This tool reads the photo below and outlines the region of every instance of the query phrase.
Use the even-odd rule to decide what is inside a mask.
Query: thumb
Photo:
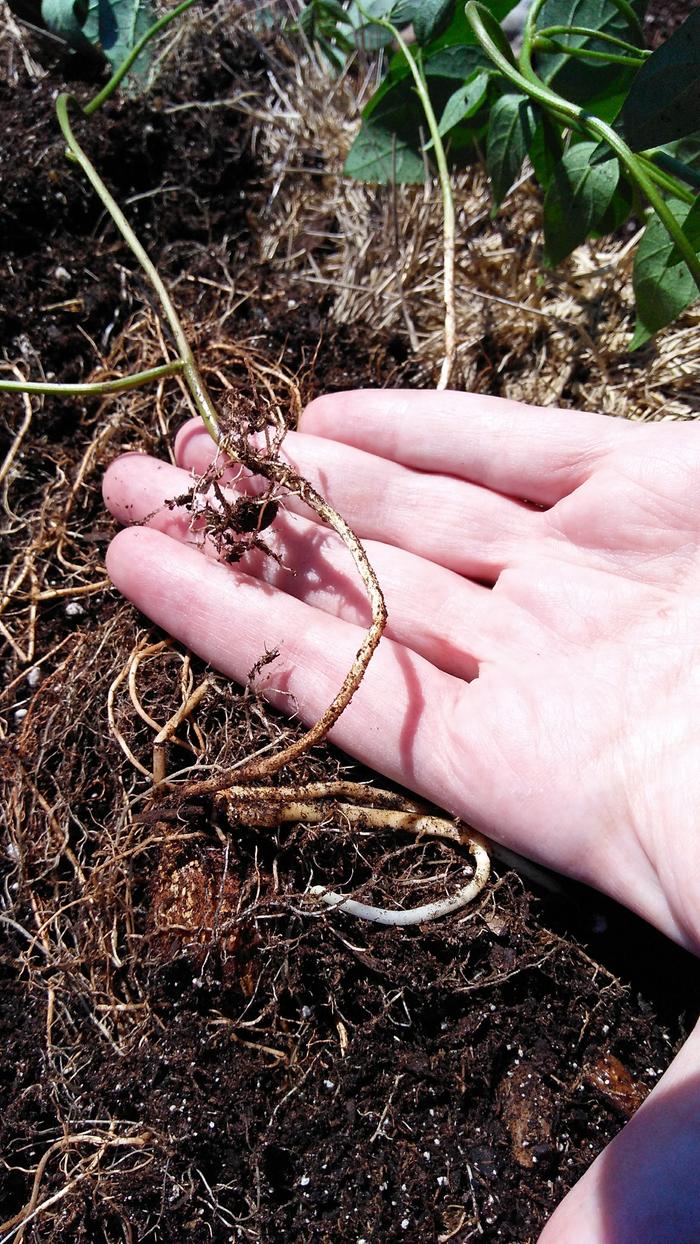
[[[700,1242],[700,1022],[646,1102],[562,1202],[540,1236],[539,1244],[690,1244]]]

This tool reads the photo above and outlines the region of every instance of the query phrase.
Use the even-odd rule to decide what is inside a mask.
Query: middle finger
[[[520,501],[450,476],[417,471],[339,442],[291,431],[285,439],[281,456],[341,514],[361,539],[382,541],[463,575],[493,584],[504,568],[519,563],[542,535],[541,513]],[[179,465],[201,475],[216,457],[216,448],[201,424],[194,421],[184,426],[176,440],[176,457]],[[309,515],[307,507],[293,495],[288,501],[289,509]],[[240,474],[240,467],[230,467],[229,474]]]
[[[470,681],[483,661],[505,660],[538,648],[539,637],[533,618],[514,603],[469,580],[405,550],[376,541],[366,541],[365,549],[385,595],[389,617],[387,634],[445,671]],[[337,533],[303,516],[281,510],[273,526],[264,533],[266,543],[279,560],[253,548],[241,561],[242,570],[329,614],[365,627],[371,622],[371,610],[353,558]],[[117,519],[127,524],[144,522],[181,542],[198,544],[210,557],[218,554],[212,542],[203,538],[201,519],[194,522],[188,508],[168,505],[169,500],[186,492],[192,478],[183,470],[143,454],[125,455],[110,466],[104,484],[105,501]],[[223,488],[228,501],[236,498],[232,488]]]

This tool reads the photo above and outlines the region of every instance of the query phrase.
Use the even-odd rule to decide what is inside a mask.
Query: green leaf
[[[554,122],[547,115],[543,113],[536,124],[528,151],[536,179],[542,188],[546,190],[549,184],[555,168],[563,155],[563,143],[560,130]]]
[[[85,33],[92,42],[99,44],[114,70],[118,68],[138,41],[156,19],[155,9],[152,0],[90,0],[88,16],[85,26]],[[129,74],[142,80],[146,77],[151,59],[151,48],[146,48],[137,59]]]
[[[687,136],[677,141],[663,145],[669,154],[694,169],[700,170],[700,130],[696,130]]]
[[[87,0],[42,0],[41,9],[42,20],[47,29],[74,48],[79,49],[89,42],[84,29],[87,13]]]
[[[574,248],[582,243],[608,209],[618,183],[620,172],[618,161],[614,157],[596,161],[594,155],[599,149],[599,145],[592,142],[581,142],[570,148],[556,167],[545,196],[544,209],[545,263],[554,266],[563,260]]]
[[[491,110],[487,140],[486,164],[491,181],[495,207],[499,205],[519,174],[535,129],[535,117],[528,98],[518,93],[510,92],[499,96]]]
[[[491,61],[478,46],[456,45],[443,48],[424,58],[422,66],[424,74],[430,84],[432,79],[452,79],[463,83],[479,69],[492,69]],[[386,76],[363,109],[363,118],[368,119],[377,111],[381,103],[400,83],[412,80],[409,67],[402,53],[398,52],[391,58]]]
[[[424,46],[439,35],[448,24],[454,4],[454,0],[422,0],[419,4],[412,6],[413,10],[412,21],[415,37],[419,45]]]
[[[642,150],[684,137],[697,129],[700,116],[700,9],[695,9],[669,39],[656,50],[636,75],[620,118],[620,127],[627,143],[634,150]]]
[[[348,15],[353,25],[359,24],[367,19],[382,19],[393,20],[393,15],[400,7],[396,0],[363,0],[362,7],[363,11],[361,15],[355,5],[351,5],[348,11]],[[398,21],[404,20],[399,16]]]
[[[590,236],[595,238],[607,236],[621,227],[633,212],[643,216],[644,209],[640,204],[637,191],[629,180],[621,174],[619,181],[608,207],[605,212],[590,231]]]
[[[689,208],[683,222],[683,231],[691,245],[696,252],[700,252],[700,195]],[[675,243],[670,258],[671,265],[681,262],[682,258]]]
[[[486,96],[489,82],[489,75],[485,73],[478,73],[475,77],[455,91],[448,100],[439,122],[439,135],[443,136],[457,124],[475,114],[481,106]]]
[[[350,34],[351,40],[355,46],[366,51],[376,50],[389,45],[393,39],[392,32],[381,26],[369,22],[352,30]]]
[[[679,254],[663,223],[654,213],[647,225],[635,257],[633,283],[636,301],[637,320],[630,346],[631,351],[644,343],[660,329],[674,320],[684,309],[692,304],[700,297],[700,293],[694,279]],[[672,199],[667,200],[667,205],[686,233],[696,251],[700,251],[700,197],[689,207],[686,203]]]
[[[395,180],[397,184],[415,184],[425,181],[424,162],[418,153],[404,140],[400,139],[380,122],[364,122],[347,156],[344,167],[344,174],[359,181],[386,184]]]
[[[608,95],[618,95],[627,88],[635,73],[634,69],[614,64],[588,62],[568,56],[564,53],[537,55],[537,72],[547,84],[573,102],[582,103],[597,99],[596,114]],[[640,28],[625,15],[612,0],[545,0],[535,22],[536,31],[551,26],[578,26],[606,33],[623,39],[637,46],[642,42]],[[612,49],[603,41],[580,35],[569,35],[560,38],[572,46],[607,53]],[[632,2],[632,8],[638,12],[646,5]]]
[[[454,45],[439,50],[424,58],[422,67],[426,77],[440,77],[464,81],[479,69],[493,69],[492,63],[482,49],[474,45]]]

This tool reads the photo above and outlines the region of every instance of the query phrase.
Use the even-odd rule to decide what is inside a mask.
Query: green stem
[[[126,391],[157,380],[180,373],[183,369],[183,361],[178,359],[168,364],[142,371],[129,376],[109,381],[89,383],[67,383],[0,381],[0,392],[13,392],[33,394],[75,396],[96,396]]]
[[[641,153],[635,153],[636,158],[640,160],[650,178],[661,188],[674,197],[690,205],[696,200],[692,192],[678,182],[676,178],[670,175],[662,169],[657,167],[650,159]]]
[[[197,410],[213,439],[218,442],[219,432],[217,414],[198,369],[181,323],[167,290],[159,274],[124,215],[73,134],[69,119],[68,110],[71,104],[80,107],[71,96],[63,93],[57,97],[56,110],[60,126],[67,145],[105,207],[122,236],[140,264],[158,297],[174,336],[184,375]]]
[[[575,59],[591,62],[610,64],[617,64],[637,69],[643,64],[645,58],[638,56],[633,58],[627,55],[597,51],[576,45],[569,45],[563,44],[552,38],[546,38],[539,32],[532,45],[534,51],[538,51],[547,54],[563,54]]]
[[[651,51],[637,47],[627,41],[602,31],[598,31],[588,27],[580,26],[555,25],[539,29],[535,33],[536,39],[555,37],[565,35],[577,35],[598,40],[620,48],[639,59],[646,59],[651,55]]]
[[[653,148],[640,153],[645,159],[679,179],[694,187],[700,187],[700,169],[696,169],[682,161],[660,148]]]
[[[546,109],[566,118],[569,125],[577,124],[592,137],[608,145],[656,212],[677,247],[700,290],[700,259],[660,193],[642,161],[636,156],[611,126],[552,91],[531,71],[532,76],[528,77],[513,66],[496,45],[490,35],[484,21],[492,22],[491,14],[475,0],[469,0],[465,9],[467,19],[480,45],[508,80]],[[535,0],[532,13],[539,3]]]
[[[535,83],[540,81],[536,74],[532,65],[532,55],[535,39],[540,32],[536,30],[535,24],[546,0],[535,0],[528,14],[524,27],[522,45],[519,60],[521,70],[524,76]],[[628,0],[612,0],[613,5],[643,40],[643,29],[638,17]]]
[[[454,297],[455,227],[455,214],[451,183],[445,150],[439,130],[439,125],[433,109],[425,77],[419,64],[397,28],[389,20],[376,18],[364,11],[359,2],[357,8],[365,20],[389,30],[396,41],[410,70],[425,116],[433,146],[440,184],[443,207],[445,335],[445,354],[438,383],[438,389],[446,388],[454,361],[456,332]]]
[[[136,43],[128,55],[101,90],[83,109],[85,115],[90,116],[101,107],[117,88],[139,55],[150,41],[175,18],[191,7],[197,0],[182,0],[182,2],[155,22]]]

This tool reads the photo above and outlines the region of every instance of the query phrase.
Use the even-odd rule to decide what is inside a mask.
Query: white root
[[[467,885],[461,888],[452,896],[410,909],[388,909],[366,904],[320,885],[311,886],[306,893],[308,897],[357,918],[384,925],[405,927],[437,920],[469,904],[482,891],[490,875],[490,857],[485,840],[473,830],[468,830],[440,817],[421,812],[417,803],[409,810],[399,808],[358,806],[328,800],[329,788],[320,783],[303,788],[284,791],[271,788],[247,789],[246,796],[257,795],[270,802],[237,808],[237,812],[252,823],[261,824],[302,821],[308,824],[321,823],[332,813],[340,814],[349,825],[365,828],[386,829],[402,829],[419,837],[438,837],[467,847],[474,860],[474,874]],[[352,783],[339,784],[347,794],[370,796],[392,803],[402,798],[390,792],[376,792]],[[288,800],[286,804],[276,803],[286,792]],[[306,800],[293,799],[296,794],[305,794]]]
[[[457,891],[453,896],[410,909],[388,909],[362,903],[347,896],[318,885],[310,887],[308,894],[330,907],[339,909],[351,916],[381,925],[405,927],[437,920],[456,911],[469,904],[481,891],[485,885],[490,871],[489,855],[480,844],[474,843],[470,846],[475,859],[475,873],[469,884]]]

